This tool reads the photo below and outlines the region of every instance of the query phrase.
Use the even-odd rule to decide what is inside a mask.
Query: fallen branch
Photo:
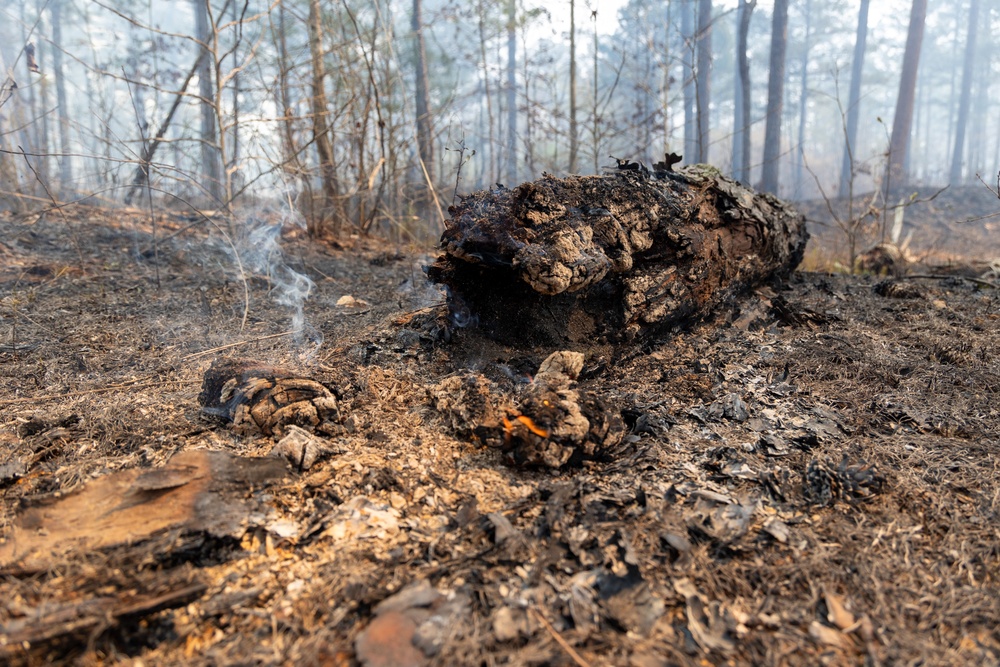
[[[900,276],[900,279],[958,279],[967,281],[979,285],[995,289],[1000,289],[1000,284],[984,279],[958,275],[936,274],[908,274],[910,275]]]
[[[533,607],[529,609],[535,617],[543,626],[560,646],[579,667],[591,667],[589,663],[561,636],[539,610]]]

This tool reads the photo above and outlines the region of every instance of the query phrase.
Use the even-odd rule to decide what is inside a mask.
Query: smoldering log
[[[704,315],[758,284],[788,275],[801,261],[808,236],[803,216],[788,204],[768,194],[757,193],[703,164],[672,171],[619,170],[610,174],[559,178],[548,175],[511,189],[500,187],[472,194],[453,207],[442,240],[443,255],[427,270],[431,280],[447,287],[452,320],[460,326],[475,323],[491,337],[511,345],[560,345],[579,350],[595,343],[616,343],[654,334],[687,318]]]

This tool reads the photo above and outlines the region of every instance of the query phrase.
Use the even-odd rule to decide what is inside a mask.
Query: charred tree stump
[[[447,287],[453,323],[459,326],[477,324],[489,336],[510,345],[585,347],[590,345],[623,342],[653,334],[690,317],[705,314],[757,284],[789,274],[801,261],[808,236],[802,214],[771,195],[759,194],[702,164],[675,171],[665,168],[652,174],[637,164],[620,162],[618,173],[597,176],[545,177],[510,189],[501,187],[474,193],[449,210],[452,216],[442,237],[443,255],[428,269],[430,279]]]

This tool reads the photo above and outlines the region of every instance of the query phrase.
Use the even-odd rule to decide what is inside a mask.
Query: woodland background
[[[993,0],[774,0],[509,1],[461,0],[28,0],[5,2],[0,10],[0,57],[6,77],[0,98],[0,206],[17,212],[68,201],[244,211],[263,201],[285,201],[313,235],[379,231],[399,240],[436,238],[454,196],[498,183],[513,184],[548,174],[598,173],[620,157],[650,164],[674,150],[688,163],[709,162],[740,180],[789,199],[837,198],[902,186],[962,185],[990,179],[1000,165],[1000,115],[987,111],[996,108],[1000,9]]]

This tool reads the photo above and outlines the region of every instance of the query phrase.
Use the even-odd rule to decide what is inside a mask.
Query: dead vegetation
[[[993,664],[1000,660],[998,595],[1000,478],[997,459],[1000,295],[984,285],[956,278],[912,279],[798,273],[782,288],[764,288],[698,322],[678,326],[616,363],[598,354],[543,364],[553,348],[509,348],[448,320],[443,295],[428,285],[421,270],[433,257],[365,241],[334,251],[286,238],[287,262],[318,283],[304,310],[311,334],[290,335],[290,309],[275,302],[267,275],[248,276],[249,316],[242,332],[244,291],[227,255],[190,221],[164,215],[160,222],[161,289],[155,287],[148,229],[140,217],[74,208],[69,229],[61,219],[2,217],[2,344],[0,348],[0,532],[0,655],[11,664],[65,663],[383,665]],[[253,359],[258,376],[277,386],[291,377],[314,381],[306,400],[320,398],[328,413],[290,423],[301,441],[230,426],[203,412],[198,399],[206,373],[217,359]],[[554,421],[548,392],[607,419],[614,443],[594,457],[537,449]],[[543,466],[519,466],[518,451],[541,453]],[[185,498],[164,515],[164,498]]]

